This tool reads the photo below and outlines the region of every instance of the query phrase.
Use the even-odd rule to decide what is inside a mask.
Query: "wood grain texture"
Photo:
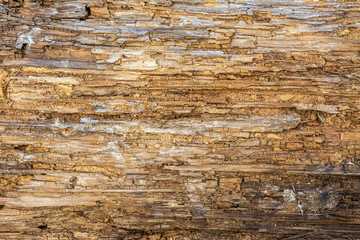
[[[360,2],[343,0],[248,0],[130,0],[122,1],[0,0],[0,239],[249,239],[360,239]]]

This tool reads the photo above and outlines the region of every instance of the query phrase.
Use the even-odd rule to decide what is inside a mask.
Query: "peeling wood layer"
[[[360,82],[360,2],[345,0],[259,0],[253,1],[231,0],[145,0],[107,1],[1,0],[0,8],[0,239],[319,239],[360,239]]]

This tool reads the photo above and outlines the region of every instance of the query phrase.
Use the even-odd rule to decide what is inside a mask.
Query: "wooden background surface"
[[[307,1],[177,0],[76,1],[28,0],[0,0],[0,239],[279,239],[360,239],[360,114],[360,1],[320,0]]]

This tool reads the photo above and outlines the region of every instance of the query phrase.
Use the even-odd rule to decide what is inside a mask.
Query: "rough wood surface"
[[[343,0],[283,1],[261,0],[147,0],[105,1],[1,0],[0,7],[0,239],[310,239],[360,239],[360,2]]]

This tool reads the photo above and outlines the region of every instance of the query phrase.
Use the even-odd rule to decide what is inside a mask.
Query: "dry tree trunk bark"
[[[268,0],[182,0],[68,1],[2,0],[0,6],[0,165],[0,239],[328,239],[360,239],[359,190],[360,160],[360,5],[359,1],[321,0],[276,1]]]

